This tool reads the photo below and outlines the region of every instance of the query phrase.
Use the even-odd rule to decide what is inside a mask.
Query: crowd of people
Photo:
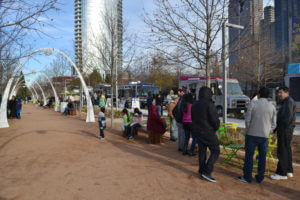
[[[242,182],[251,183],[252,179],[253,159],[255,149],[258,148],[258,172],[255,177],[256,183],[261,183],[264,178],[269,134],[273,133],[277,133],[278,144],[277,155],[279,161],[276,173],[269,177],[274,180],[283,180],[293,177],[291,142],[295,125],[296,107],[294,101],[289,95],[289,89],[286,87],[281,87],[278,91],[280,102],[280,106],[278,112],[273,104],[268,101],[269,91],[267,88],[261,88],[256,97],[251,102],[245,117],[246,128],[245,145],[245,159],[243,171],[243,175],[237,178]],[[196,155],[195,146],[198,145],[199,175],[203,178],[212,182],[216,182],[216,180],[212,175],[215,162],[218,160],[220,152],[220,143],[217,135],[220,125],[219,117],[212,98],[213,94],[211,89],[207,87],[202,87],[199,92],[197,101],[193,92],[188,92],[185,88],[179,89],[177,95],[171,95],[168,111],[168,115],[170,119],[170,140],[178,142],[178,150],[184,154],[192,156]],[[207,150],[211,151],[207,158]],[[190,148],[188,146],[192,137]]]
[[[256,147],[258,150],[258,170],[254,180],[260,184],[264,179],[266,164],[266,160],[268,149],[268,139],[271,133],[277,133],[277,153],[278,163],[276,173],[269,177],[274,180],[285,180],[294,176],[293,171],[291,143],[296,122],[296,106],[294,101],[289,95],[289,88],[285,87],[278,88],[279,104],[279,111],[268,99],[270,91],[266,88],[261,88],[249,104],[245,117],[245,157],[244,161],[243,174],[237,178],[242,182],[247,183],[252,183],[253,158]],[[190,92],[185,88],[179,89],[176,96],[172,90],[167,98],[168,100],[168,116],[170,120],[170,140],[178,143],[178,151],[185,155],[194,156],[198,154],[195,150],[197,145],[198,150],[199,172],[200,177],[212,182],[216,182],[216,179],[212,175],[215,164],[219,157],[220,151],[220,144],[217,133],[220,127],[220,122],[218,114],[212,98],[213,94],[211,89],[204,86],[199,91],[197,101],[195,97],[195,92]],[[147,126],[147,130],[163,135],[166,131],[166,121],[162,118],[163,112],[163,98],[161,94],[155,95],[149,93],[147,100],[148,113]],[[122,117],[123,121],[122,130],[126,132],[129,140],[134,140],[138,128],[142,126],[143,114],[138,108],[135,108],[132,115],[125,107],[122,111]],[[100,110],[98,115],[99,129],[99,139],[105,139],[104,131],[106,127],[106,120],[105,113],[106,99],[104,94],[99,94],[99,106]],[[8,102],[8,118],[14,118],[21,119],[22,104],[22,100],[14,96]],[[68,114],[75,106],[70,98],[63,114]],[[53,103],[49,101],[49,106]]]
[[[293,177],[291,142],[295,125],[296,107],[294,101],[289,95],[289,89],[286,87],[281,87],[278,91],[280,102],[280,107],[278,112],[273,104],[268,101],[269,91],[267,88],[261,88],[257,94],[252,100],[245,116],[246,131],[245,140],[245,155],[243,171],[243,175],[237,178],[244,183],[252,183],[253,158],[255,149],[258,148],[258,172],[255,178],[256,182],[261,183],[264,178],[268,145],[268,138],[270,133],[277,133],[278,143],[277,156],[279,160],[276,173],[269,178],[276,180],[284,180]],[[216,179],[212,176],[214,165],[220,156],[220,144],[217,133],[220,127],[220,121],[216,108],[212,99],[213,93],[211,89],[207,87],[202,87],[199,91],[197,101],[195,97],[195,91],[191,92],[184,88],[179,89],[176,96],[172,90],[167,98],[169,102],[168,105],[168,116],[170,120],[170,140],[178,143],[178,151],[185,155],[194,156],[198,154],[194,151],[198,145],[199,176],[211,182],[216,182]],[[163,98],[161,94],[155,95],[148,93],[147,103],[148,111],[147,129],[156,133],[162,134],[166,132],[166,121],[162,118],[163,110]],[[129,140],[133,140],[136,134],[136,129],[142,126],[141,122],[143,118],[142,112],[138,108],[134,108],[133,117],[125,107],[122,111],[122,120],[123,118],[122,130],[126,132]],[[99,137],[104,140],[105,118],[105,98],[101,94],[99,104],[100,109],[99,116],[99,126],[100,132]],[[192,143],[189,142],[192,137]],[[206,153],[209,149],[209,154]]]

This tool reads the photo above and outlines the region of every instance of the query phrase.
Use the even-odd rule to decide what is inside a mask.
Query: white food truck
[[[243,113],[245,112],[250,101],[249,97],[243,94],[243,93],[239,84],[239,83],[237,79],[228,78],[230,79],[227,79],[227,93],[228,113]],[[206,77],[190,76],[181,76],[179,82],[179,88],[186,87],[189,91],[193,91],[196,93],[196,97],[198,100],[198,92],[201,87],[206,85]],[[223,96],[222,91],[223,79],[221,78],[211,78],[211,88],[213,92],[213,100],[215,103],[219,115],[223,114],[222,113],[223,107]]]

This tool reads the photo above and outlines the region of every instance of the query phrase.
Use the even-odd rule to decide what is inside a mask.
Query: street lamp
[[[226,56],[228,55],[226,43],[227,36],[226,31],[226,27],[231,28],[242,30],[244,29],[244,26],[242,26],[234,24],[224,22],[222,26],[222,57],[223,75],[223,123],[226,123],[227,121],[227,67],[228,69],[226,61],[227,60]]]

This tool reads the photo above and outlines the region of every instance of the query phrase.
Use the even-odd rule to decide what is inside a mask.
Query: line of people
[[[203,178],[212,182],[216,182],[216,179],[212,175],[213,167],[219,156],[220,152],[219,143],[216,132],[219,129],[220,123],[217,111],[212,100],[213,93],[209,87],[202,87],[199,91],[198,99],[196,102],[195,93],[187,92],[186,88],[178,89],[178,96],[172,96],[172,100],[169,104],[168,113],[171,122],[170,139],[173,141],[178,141],[178,151],[182,152],[185,155],[196,156],[195,149],[196,145],[198,145],[199,175]],[[207,148],[210,152],[210,156],[207,158]],[[189,149],[189,143],[192,136],[192,143]]]
[[[258,173],[255,177],[257,183],[261,183],[264,177],[269,134],[273,132],[277,133],[278,143],[277,156],[279,160],[276,173],[269,178],[275,180],[285,180],[293,177],[292,157],[291,142],[295,125],[296,106],[293,100],[289,95],[289,90],[286,86],[278,89],[278,94],[281,101],[278,113],[275,107],[272,103],[268,101],[269,91],[267,88],[261,88],[258,94],[258,98],[250,103],[245,120],[246,125],[245,148],[245,161],[243,171],[243,175],[237,178],[243,182],[250,183],[252,179],[253,160],[254,152],[257,146],[259,151],[258,160]],[[218,160],[220,152],[219,141],[216,133],[220,126],[220,121],[212,98],[213,94],[210,88],[206,87],[202,87],[199,91],[198,99],[196,102],[193,94],[187,93],[185,88],[178,90],[178,97],[173,96],[169,106],[168,114],[171,121],[170,139],[174,141],[178,140],[178,150],[185,155],[195,156],[194,150],[197,143],[198,144],[199,174],[202,178],[215,183],[216,179],[212,175],[215,162]],[[189,151],[188,145],[192,135],[192,143]],[[211,151],[208,158],[207,154],[207,150]]]

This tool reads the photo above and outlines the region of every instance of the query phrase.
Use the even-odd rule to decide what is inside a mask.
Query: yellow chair
[[[271,165],[273,163],[274,164],[276,164],[276,161],[274,153],[277,148],[277,137],[273,137],[273,136],[271,133],[268,138],[268,148],[266,156],[266,170],[267,175],[270,175]],[[255,157],[256,159],[258,155],[258,151],[256,148],[255,153]],[[258,162],[256,161],[255,160],[254,165],[255,163],[254,168],[257,168]],[[271,160],[272,162],[271,164]]]
[[[219,130],[217,132],[219,138],[224,139],[227,141],[225,142],[221,142],[222,147],[223,147],[225,158],[222,162],[221,164],[224,165],[229,162],[235,165],[236,166],[242,165],[242,160],[237,155],[238,151],[244,149],[244,144],[238,144],[238,139],[229,134],[228,133],[229,130],[233,130],[236,131],[238,127],[236,126],[239,124],[235,123],[221,123]],[[238,160],[238,162],[234,162],[234,158]]]

